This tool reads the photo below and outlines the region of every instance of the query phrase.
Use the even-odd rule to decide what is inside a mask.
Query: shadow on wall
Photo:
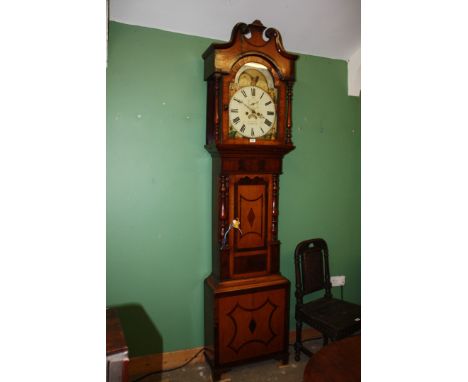
[[[149,372],[162,369],[162,358],[151,358],[151,365],[146,361],[144,356],[153,355],[159,353],[163,353],[163,342],[161,334],[144,309],[141,305],[131,303],[127,304],[108,307],[116,310],[121,323],[128,348],[130,362],[129,367],[130,381],[133,374],[137,374]],[[158,374],[152,376],[151,381],[159,381]],[[156,362],[161,364],[154,364]]]

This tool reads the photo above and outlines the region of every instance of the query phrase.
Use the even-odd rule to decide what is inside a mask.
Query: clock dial
[[[276,121],[276,113],[275,104],[269,94],[262,89],[256,86],[247,86],[238,90],[232,97],[229,104],[229,118],[231,126],[241,135],[248,138],[258,138],[267,134],[272,128]]]

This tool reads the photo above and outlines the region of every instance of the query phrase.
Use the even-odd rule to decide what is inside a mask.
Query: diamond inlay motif
[[[251,208],[247,216],[248,221],[251,227],[252,227],[253,224],[255,219],[255,215],[252,209],[253,208]]]
[[[226,346],[238,354],[242,348],[254,342],[262,344],[268,347],[273,340],[278,337],[278,333],[273,330],[272,321],[277,313],[279,306],[273,303],[268,296],[265,301],[258,306],[252,306],[244,307],[237,302],[235,306],[227,315],[231,321],[232,325],[226,322],[220,321],[220,329],[234,328],[232,332],[232,337],[229,341]],[[250,320],[246,323],[246,315],[250,316]],[[246,333],[247,328],[251,334]],[[241,328],[244,330],[237,330]]]
[[[251,319],[251,320],[249,324],[249,329],[252,334],[253,334],[254,330],[255,332],[256,327],[256,323],[254,319]]]

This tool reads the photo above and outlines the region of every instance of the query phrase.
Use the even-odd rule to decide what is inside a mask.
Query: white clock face
[[[256,138],[261,137],[269,132],[275,123],[276,119],[276,114],[275,105],[269,94],[262,89],[256,86],[247,86],[238,90],[232,97],[229,103],[229,119],[233,128],[245,137],[252,138]]]

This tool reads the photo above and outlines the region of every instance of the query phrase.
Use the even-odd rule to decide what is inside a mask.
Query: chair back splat
[[[312,239],[301,242],[296,248],[295,254],[296,288],[300,297],[301,301],[304,295],[325,289],[325,297],[332,297],[331,290],[330,274],[328,256],[328,248],[326,242],[322,239]]]

